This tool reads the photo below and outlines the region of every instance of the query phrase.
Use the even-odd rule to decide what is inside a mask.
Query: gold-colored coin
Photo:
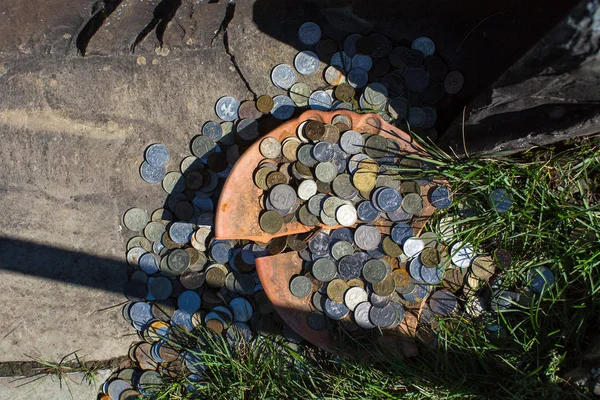
[[[458,291],[463,285],[464,277],[461,270],[457,268],[447,268],[444,274],[442,283],[444,287],[448,288],[452,292]]]
[[[206,327],[210,329],[219,334],[221,334],[223,332],[224,328],[222,322],[218,320],[214,319],[206,322]]]
[[[400,188],[400,193],[404,195],[412,193],[421,194],[421,189],[418,183],[413,181],[405,181],[401,183]]]
[[[189,256],[190,262],[189,260],[189,265],[193,265],[197,263],[200,259],[200,253],[193,247],[192,247],[184,249]]]
[[[273,170],[269,168],[265,167],[264,167],[257,170],[254,175],[254,182],[257,187],[263,190],[269,190],[266,180],[269,173],[273,172]]]
[[[382,244],[383,250],[386,255],[393,257],[397,257],[403,254],[403,251],[398,244],[397,244],[388,236],[386,236],[383,241]]]
[[[348,279],[347,283],[349,287],[359,287],[365,289],[365,283],[363,280],[356,278],[354,278],[349,280]]]
[[[147,329],[147,338],[152,341],[157,341],[161,339],[161,338],[157,332],[161,329],[168,328],[169,324],[165,322],[161,321],[155,321],[151,323]]]
[[[266,181],[268,188],[271,188],[277,185],[282,184],[286,184],[289,182],[284,174],[278,171],[273,171],[268,174],[267,177]]]
[[[274,105],[274,103],[273,99],[269,96],[265,95],[261,95],[257,100],[256,103],[256,107],[261,113],[265,114],[270,113]]]
[[[312,120],[306,123],[304,128],[304,132],[307,138],[313,141],[321,141],[325,134],[325,124],[319,121]]]
[[[371,172],[376,173],[379,171],[379,164],[374,160],[370,159],[366,159],[361,161],[358,163],[358,170],[363,170]]]
[[[290,161],[296,161],[297,159],[297,150],[301,143],[298,139],[292,138],[283,141],[282,148],[282,152],[285,158]]]
[[[365,170],[358,169],[355,173],[352,178],[353,184],[359,191],[363,192],[367,192],[371,190],[375,187],[377,175],[375,173]]]
[[[327,294],[329,298],[333,301],[340,303],[344,302],[344,294],[349,288],[348,284],[343,280],[339,279],[335,279],[330,281],[327,287]]]
[[[391,275],[393,279],[395,286],[395,288],[402,288],[408,285],[410,281],[410,276],[408,272],[404,269],[397,269],[393,271]]]
[[[394,291],[396,287],[394,277],[389,273],[382,281],[372,284],[373,290],[377,295],[384,296],[388,296]]]
[[[271,255],[274,255],[279,254],[284,251],[287,246],[287,242],[286,237],[279,237],[271,240],[267,245],[267,249]]]
[[[183,247],[183,244],[179,244],[172,241],[167,231],[162,236],[162,240],[161,240],[164,246],[169,249],[174,249]]]
[[[494,261],[492,257],[488,256],[477,256],[472,262],[471,269],[473,276],[481,280],[486,280],[490,278],[495,272],[496,266]]]
[[[424,266],[430,268],[434,268],[438,266],[440,262],[440,256],[438,250],[430,247],[426,247],[420,254],[420,260]]]
[[[326,124],[325,127],[325,133],[322,139],[322,140],[332,144],[335,144],[339,142],[340,137],[340,133],[339,129],[335,126],[330,124]]]

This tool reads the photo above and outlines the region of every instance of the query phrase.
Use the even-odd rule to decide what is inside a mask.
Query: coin
[[[282,146],[282,152],[285,158],[289,160],[289,161],[293,161],[297,160],[297,155],[296,157],[297,150],[301,142],[298,139],[294,138],[288,138],[283,141]]]
[[[272,99],[270,96],[264,95],[260,95],[262,96],[259,96],[256,102],[256,107],[261,113],[265,114],[270,113],[274,105],[273,97]]]
[[[528,281],[529,285],[533,291],[537,293],[541,293],[545,290],[554,284],[555,280],[554,274],[548,267],[544,266],[540,266],[531,269],[528,274]]]
[[[377,248],[381,241],[381,235],[377,228],[373,226],[365,225],[361,225],[355,230],[354,237],[356,243],[361,249],[366,250],[372,250]]]
[[[364,329],[371,329],[375,327],[371,322],[369,316],[370,312],[373,307],[369,302],[365,301],[357,305],[354,310],[354,319],[358,326]]]
[[[349,314],[349,310],[344,303],[340,302],[336,302],[328,298],[325,300],[325,304],[324,311],[328,317],[334,320],[341,320]]]
[[[345,102],[349,102],[353,99],[355,92],[355,91],[354,87],[347,83],[340,83],[334,90],[334,96],[339,100]]]
[[[423,265],[429,268],[433,268],[437,267],[440,262],[440,256],[438,250],[434,248],[428,247],[421,252],[420,257],[421,261]]]
[[[158,167],[165,166],[170,159],[170,155],[168,149],[162,144],[153,144],[146,149],[145,154],[145,159],[147,163],[154,167]]]
[[[442,289],[435,292],[431,297],[429,301],[430,308],[435,314],[442,315],[446,315],[455,312],[458,308],[458,304],[456,296],[446,289]]]
[[[330,260],[326,258],[320,258],[313,263],[312,268],[312,273],[315,278],[316,279],[322,282],[328,282],[335,278],[337,271],[335,264]]]
[[[384,307],[371,307],[369,314],[369,318],[373,325],[377,326],[381,328],[388,328],[395,323],[397,318],[396,309],[393,305],[389,304]]]
[[[335,302],[342,303],[344,300],[344,296],[346,292],[349,288],[347,284],[344,280],[339,279],[331,280],[327,286],[327,294],[330,299]]]
[[[155,167],[151,165],[145,160],[140,166],[140,170],[139,172],[142,179],[148,183],[153,184],[161,182],[165,175],[166,171],[164,166]]]
[[[452,203],[452,196],[449,189],[444,186],[439,186],[431,192],[430,199],[431,204],[435,207],[440,209],[444,209],[449,207]]]
[[[296,276],[291,280],[290,285],[290,290],[293,295],[300,298],[308,296],[312,291],[312,283],[307,277],[303,276]]]
[[[426,121],[426,115],[422,108],[416,107],[411,107],[408,112],[408,121],[411,127],[422,127],[425,125]]]
[[[271,78],[274,85],[282,89],[286,90],[290,89],[292,85],[296,82],[296,73],[290,65],[284,64],[280,64],[273,68],[271,74]]]
[[[340,225],[347,226],[351,226],[355,224],[357,220],[357,215],[356,210],[353,206],[349,205],[341,205],[336,211],[336,219]]]
[[[341,258],[339,262],[338,267],[339,277],[344,280],[348,280],[353,279],[360,278],[362,268],[363,268],[360,258],[354,255],[348,255]]]
[[[421,67],[415,68],[407,67],[404,72],[405,79],[404,80],[406,87],[409,91],[417,93],[421,93],[425,91],[430,84],[430,78],[429,74],[426,70]]]
[[[224,96],[219,99],[216,104],[215,109],[217,115],[221,120],[226,121],[233,121],[238,118],[238,111],[240,104],[238,100],[233,97],[229,96]]]
[[[435,50],[435,44],[430,38],[426,37],[419,37],[413,41],[411,47],[413,50],[417,50],[421,52],[425,56],[430,56],[434,54]]]
[[[274,234],[280,231],[283,226],[283,217],[276,211],[265,211],[260,218],[259,223],[262,230],[270,234]]]
[[[448,74],[444,80],[444,87],[447,93],[452,95],[456,94],[460,92],[464,84],[464,76],[459,71],[453,71]]]
[[[336,86],[346,84],[346,77],[343,71],[342,67],[332,66],[326,67],[324,75],[325,81],[331,85]]]
[[[393,293],[396,287],[394,279],[391,275],[386,275],[381,281],[373,283],[373,290],[377,295],[382,296],[388,296]]]
[[[306,22],[300,26],[298,32],[298,36],[301,42],[306,45],[314,45],[318,43],[321,37],[321,30],[319,26],[313,22]]]
[[[273,98],[274,105],[271,111],[272,116],[280,120],[284,120],[288,119],[293,115],[295,108],[295,104],[291,98],[283,95],[280,95]]]
[[[344,296],[344,302],[347,307],[352,311],[354,311],[357,305],[368,300],[368,296],[366,291],[360,287],[350,287],[346,292]]]
[[[505,213],[511,208],[513,203],[511,195],[507,191],[506,189],[502,188],[498,188],[493,190],[489,196],[489,200],[492,207],[496,212],[501,213]]]
[[[352,66],[352,60],[346,53],[342,52],[336,52],[332,57],[330,61],[330,65],[336,67],[345,73],[349,72]]]
[[[411,237],[404,241],[403,248],[404,253],[409,257],[413,257],[420,253],[424,248],[424,243],[422,242],[424,241],[419,238]]]
[[[420,195],[413,193],[408,193],[403,197],[401,204],[402,208],[408,213],[415,214],[419,214],[423,209],[423,201]]]
[[[471,266],[471,271],[473,275],[477,278],[481,280],[486,280],[490,278],[495,272],[495,263],[492,257],[488,256],[478,256],[473,259]]]
[[[309,327],[314,330],[322,330],[326,328],[327,324],[327,322],[324,314],[320,312],[310,312],[307,316],[306,322]]]
[[[124,224],[129,230],[134,231],[142,231],[145,227],[148,221],[148,217],[146,211],[139,208],[131,208],[125,212],[123,219]]]
[[[305,75],[313,75],[318,71],[320,64],[319,58],[314,52],[310,51],[300,51],[296,56],[294,60],[294,65],[296,69],[300,74]]]
[[[272,137],[267,137],[262,140],[259,146],[259,150],[262,155],[267,158],[274,159],[278,158],[281,154],[282,146],[280,142],[276,139]]]
[[[340,140],[340,146],[342,150],[349,154],[356,154],[361,152],[364,144],[364,140],[362,136],[359,132],[352,130],[348,130],[341,135]]]
[[[200,159],[204,159],[216,151],[216,145],[214,141],[208,137],[200,135],[194,138],[191,144],[192,152],[196,157]]]
[[[463,272],[459,269],[447,268],[442,281],[444,286],[452,291],[456,291],[460,289],[463,285],[464,277]]]
[[[378,106],[385,103],[387,100],[388,93],[387,89],[383,84],[379,83],[372,83],[367,85],[364,91],[364,97],[367,102],[375,106]]]
[[[450,253],[453,264],[460,268],[466,268],[470,266],[474,255],[474,251],[472,246],[468,244],[464,244],[463,242],[458,242],[451,246]]]
[[[394,281],[395,286],[396,290],[404,287],[408,285],[410,281],[410,277],[407,271],[403,269],[397,269],[393,271],[391,275]]]
[[[309,86],[300,82],[298,82],[293,84],[289,91],[289,95],[290,97],[298,107],[303,107],[308,105],[308,100],[312,92]]]
[[[382,261],[375,259],[371,259],[365,263],[362,272],[364,278],[367,282],[371,283],[375,283],[380,282],[386,277],[387,273],[387,269],[385,265]]]
[[[383,241],[382,243],[383,251],[384,251],[386,255],[393,257],[397,257],[403,254],[403,252],[399,245],[394,242],[389,236],[386,236]]]
[[[321,90],[317,90],[310,95],[308,102],[311,109],[323,111],[330,111],[332,104],[332,99],[329,93],[325,91]]]
[[[365,69],[361,68],[352,68],[349,72],[347,78],[348,83],[351,87],[359,89],[364,87],[368,82],[369,77],[368,73]]]

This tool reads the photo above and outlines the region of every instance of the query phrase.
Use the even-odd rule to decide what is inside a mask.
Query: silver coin
[[[169,228],[169,236],[175,243],[182,244],[189,242],[194,231],[193,225],[189,223],[181,221],[177,221],[172,224]]]
[[[371,110],[380,111],[384,110],[386,103],[385,101],[379,105],[375,105],[370,103],[365,100],[364,93],[360,95],[359,101],[359,105],[361,110]]]
[[[360,68],[366,71],[369,71],[372,67],[372,60],[370,56],[366,55],[357,54],[353,56],[352,60],[352,64],[353,68]]]
[[[336,211],[336,219],[339,223],[341,225],[346,227],[351,226],[355,224],[357,220],[357,213],[355,207],[351,205],[341,205]]]
[[[397,318],[396,312],[396,308],[390,304],[383,307],[372,307],[369,313],[369,317],[372,323],[377,326],[381,328],[388,328],[394,324]]]
[[[271,74],[271,78],[274,85],[282,89],[286,90],[290,89],[292,85],[296,82],[296,73],[293,68],[289,65],[285,64],[280,64],[273,68]]]
[[[308,202],[307,207],[310,213],[318,217],[323,207],[323,205],[327,197],[327,195],[319,193],[311,197]]]
[[[140,175],[142,179],[146,182],[151,184],[155,184],[161,182],[164,177],[166,173],[166,170],[164,166],[155,167],[151,165],[145,160],[140,166]]]
[[[293,115],[295,108],[295,104],[293,100],[289,97],[284,95],[274,96],[274,105],[270,113],[276,118],[280,120],[284,120],[288,119]]]
[[[305,75],[311,75],[315,74],[318,70],[320,66],[320,62],[318,56],[314,52],[310,51],[300,51],[296,56],[294,60],[294,65],[296,69],[300,74]]]
[[[320,220],[326,225],[329,226],[334,226],[338,225],[338,221],[334,218],[330,217],[323,211],[321,211],[319,215]]]
[[[359,39],[363,37],[362,35],[358,34],[352,34],[348,36],[347,36],[344,42],[343,46],[343,50],[349,57],[353,57],[357,54],[356,43]]]
[[[170,154],[167,148],[162,144],[153,144],[146,149],[145,156],[146,161],[151,165],[155,167],[158,167],[166,165],[170,158]]]
[[[315,174],[316,178],[322,182],[328,183],[333,181],[337,175],[337,170],[333,163],[329,162],[322,162],[316,165]]]
[[[284,211],[290,210],[296,201],[297,197],[296,192],[290,185],[281,184],[276,186],[272,189],[270,194],[269,199],[271,203],[277,210]]]
[[[147,253],[147,252],[144,248],[140,247],[134,247],[127,251],[126,257],[128,264],[132,265],[133,266],[139,266],[139,260],[143,255]]]
[[[369,318],[369,316],[372,306],[370,303],[365,301],[357,305],[354,310],[354,319],[357,325],[363,329],[372,329],[376,326],[372,324]]]
[[[153,221],[148,223],[144,229],[144,234],[147,239],[153,242],[160,242],[165,231],[165,226],[160,222]]]
[[[354,252],[354,248],[352,244],[348,242],[343,240],[339,240],[332,245],[331,250],[332,257],[337,260],[339,260],[346,256],[352,255]]]
[[[301,42],[306,45],[314,45],[318,43],[321,37],[321,30],[319,26],[313,22],[306,22],[300,26],[298,32],[298,36]]]
[[[364,146],[364,140],[362,136],[359,132],[352,130],[344,132],[340,138],[339,144],[342,150],[349,154],[356,154],[361,152]]]
[[[272,137],[267,137],[262,140],[259,146],[260,153],[265,157],[270,159],[274,159],[278,158],[281,154],[282,146],[280,142],[276,139]]]
[[[435,51],[435,44],[430,38],[426,37],[419,37],[413,41],[411,47],[413,50],[417,50],[421,52],[425,57],[433,55]]]
[[[359,287],[352,287],[347,290],[344,296],[344,302],[348,308],[352,311],[354,311],[357,305],[368,300],[368,294],[363,288]]]
[[[249,321],[252,316],[253,312],[253,308],[249,301],[241,297],[237,297],[230,301],[229,305],[233,313],[233,317],[235,321],[240,322],[245,322]]]
[[[455,295],[448,290],[442,289],[434,293],[429,300],[429,305],[431,309],[435,314],[442,315],[446,315],[452,313],[456,311],[458,307],[458,301]]]
[[[290,97],[298,107],[303,107],[308,105],[308,100],[312,92],[309,86],[301,82],[297,82],[290,88],[289,95]]]
[[[142,231],[145,227],[148,222],[148,216],[145,210],[138,208],[131,208],[125,212],[123,219],[124,224],[129,230],[136,231]]]
[[[249,118],[243,119],[238,122],[236,128],[238,136],[242,139],[248,142],[254,141],[259,135],[258,124],[256,120]]]
[[[162,185],[164,191],[170,194],[178,193],[182,193],[185,189],[185,181],[183,178],[181,173],[173,171],[165,175]]]
[[[323,111],[327,111],[331,109],[332,99],[330,95],[326,91],[318,90],[313,92],[309,98],[308,102],[311,109]]]
[[[364,87],[368,82],[369,78],[368,73],[364,68],[354,67],[348,74],[347,79],[348,83],[353,87],[358,89]]]
[[[420,238],[412,237],[413,238],[409,238],[404,242],[403,246],[403,250],[405,254],[409,257],[413,257],[420,253],[425,248],[424,243]]]
[[[344,73],[340,67],[330,66],[325,69],[324,77],[326,82],[332,85],[336,86],[346,82],[346,77]]]
[[[328,298],[326,298],[324,310],[327,316],[332,319],[336,320],[340,320],[344,318],[349,312],[349,310],[344,303],[339,303],[335,302]]]
[[[468,268],[471,264],[474,257],[474,250],[472,246],[468,244],[464,244],[463,242],[458,242],[451,246],[450,252],[452,263],[456,266],[460,268]]]
[[[336,52],[332,57],[330,61],[330,65],[336,67],[338,67],[342,71],[346,73],[348,73],[352,67],[352,60],[346,53],[342,52]]]
[[[368,225],[360,225],[355,231],[354,236],[354,240],[357,246],[364,250],[373,250],[377,248],[381,241],[381,235],[379,231],[376,227]]]
[[[299,185],[297,191],[298,196],[301,200],[305,200],[305,201],[309,199],[316,194],[317,190],[317,185],[315,181],[311,180],[303,180]]]
[[[375,106],[379,106],[383,104],[387,101],[388,92],[386,87],[380,83],[371,83],[365,88],[364,93],[364,97],[367,102]]]
[[[218,117],[224,121],[233,121],[238,118],[238,111],[240,104],[238,100],[233,97],[229,96],[224,96],[219,99],[216,104],[215,110]]]
[[[411,127],[423,127],[426,122],[426,115],[425,113],[421,108],[417,107],[411,107],[408,112],[408,121]]]

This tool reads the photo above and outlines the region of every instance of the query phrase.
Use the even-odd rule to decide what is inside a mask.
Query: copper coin
[[[350,102],[353,98],[355,94],[355,90],[350,84],[346,83],[343,83],[339,85],[334,89],[334,96],[339,100],[345,102]]]
[[[222,322],[216,319],[214,319],[206,322],[206,327],[210,329],[219,334],[223,333],[224,327],[222,323]]]
[[[311,120],[306,124],[304,128],[304,132],[307,138],[313,141],[318,141],[322,139],[325,134],[325,127],[323,123],[318,121]]]
[[[273,99],[269,96],[265,95],[261,95],[257,100],[256,103],[256,107],[261,113],[265,114],[270,113],[274,105],[274,103]]]
[[[255,101],[245,101],[240,104],[238,111],[238,115],[240,119],[257,119],[261,117],[261,112],[257,109]]]
[[[267,249],[271,255],[274,255],[279,254],[284,251],[287,245],[287,241],[285,237],[279,237],[271,240],[267,245]]]
[[[457,268],[453,269],[448,268],[445,272],[442,282],[443,286],[454,292],[458,290],[462,287],[463,283],[464,277],[461,270]]]
[[[394,281],[395,286],[396,288],[400,288],[404,287],[408,285],[410,281],[410,276],[408,272],[406,270],[402,269],[397,269],[393,271],[391,275]]]
[[[493,258],[489,256],[478,256],[472,261],[471,270],[473,275],[481,280],[485,280],[490,278],[495,272],[496,267]]]
[[[284,174],[278,171],[273,171],[268,174],[266,179],[267,187],[270,188],[280,184],[287,184],[288,180]]]
[[[272,172],[273,172],[271,168],[264,167],[257,170],[254,175],[254,182],[257,187],[263,190],[268,190],[269,188],[266,180],[268,175]]]

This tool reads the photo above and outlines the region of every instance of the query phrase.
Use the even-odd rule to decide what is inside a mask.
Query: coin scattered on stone
[[[274,84],[278,87],[282,89],[287,90],[291,88],[296,81],[296,74],[294,70],[290,65],[284,64],[279,64],[272,70],[271,74],[271,78]]]
[[[294,60],[294,65],[296,69],[300,74],[305,75],[313,75],[318,71],[320,64],[319,58],[314,52],[310,51],[300,51],[296,56]]]
[[[134,231],[143,231],[148,221],[148,216],[145,210],[138,208],[132,208],[127,210],[123,218],[124,224],[129,230]]]
[[[154,167],[160,167],[166,165],[170,158],[170,154],[168,150],[164,145],[160,144],[153,144],[146,149],[145,156],[146,162]]]
[[[306,45],[314,45],[318,43],[321,37],[321,30],[319,26],[313,22],[306,22],[299,27],[298,36],[301,42]]]
[[[217,101],[215,108],[216,113],[219,118],[224,121],[233,121],[238,118],[238,111],[240,104],[238,100],[233,97],[229,96],[224,96]]]
[[[256,106],[259,111],[264,114],[270,113],[274,105],[274,103],[273,99],[269,96],[265,95],[260,95],[262,96],[259,96],[256,102]]]

